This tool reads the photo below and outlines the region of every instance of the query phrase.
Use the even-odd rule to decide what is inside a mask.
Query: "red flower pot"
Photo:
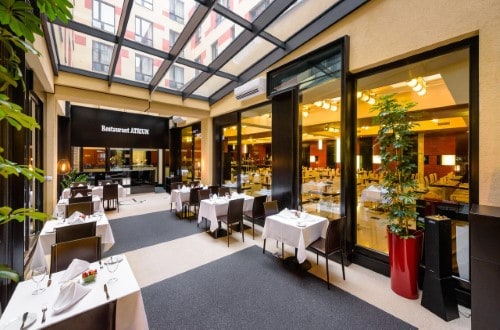
[[[423,235],[423,231],[413,231],[412,233],[414,237],[408,238],[402,238],[394,234],[388,230],[389,256],[391,280],[391,289],[399,295],[409,299],[418,299],[418,271],[421,258]]]

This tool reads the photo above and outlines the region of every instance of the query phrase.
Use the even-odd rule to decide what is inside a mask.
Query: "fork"
[[[41,323],[44,323],[46,319],[46,317],[47,305],[42,305],[42,311],[43,315],[42,316]]]

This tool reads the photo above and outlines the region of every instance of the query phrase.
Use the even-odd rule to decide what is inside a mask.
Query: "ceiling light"
[[[330,104],[326,102],[323,102],[323,107],[322,105],[323,109],[328,110],[330,109]]]
[[[314,105],[318,107],[322,107],[323,103],[323,101],[316,101],[315,103],[314,101]]]
[[[426,94],[426,87],[427,89],[426,81],[421,77],[416,77],[418,78],[414,78],[407,82],[407,85],[415,92],[420,96],[422,96]]]
[[[338,109],[337,105],[335,104],[331,104],[330,106],[330,110],[333,111],[337,111]]]
[[[318,150],[322,150],[323,148],[323,141],[324,140],[320,139],[318,141]]]
[[[309,116],[309,112],[305,110],[302,112],[303,117],[308,117]]]

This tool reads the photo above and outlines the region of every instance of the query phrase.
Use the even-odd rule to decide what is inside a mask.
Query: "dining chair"
[[[77,203],[88,202],[92,202],[92,196],[84,195],[86,196],[76,197],[71,197],[68,199],[68,203],[70,204]]]
[[[217,216],[217,220],[222,223],[225,223],[227,228],[228,246],[229,248],[229,236],[232,231],[232,225],[236,224],[240,224],[240,230],[242,234],[242,239],[244,243],[244,237],[243,216],[243,212],[244,198],[233,199],[229,200],[228,211],[226,215]]]
[[[87,182],[72,182],[69,187],[71,188],[69,189],[78,188],[86,188],[88,187]]]
[[[92,189],[90,189],[86,186],[83,188],[78,187],[76,188],[71,188],[70,191],[70,198],[81,197],[85,197],[92,196]]]
[[[230,194],[230,190],[229,187],[219,187],[218,190],[218,196],[223,196],[227,193],[228,194]]]
[[[56,227],[55,232],[55,242],[58,243],[87,237],[96,236],[96,221],[87,221],[87,222],[60,227]]]
[[[97,261],[101,259],[101,236],[93,236],[64,242],[56,243],[51,246],[51,254],[50,273],[54,273],[66,269],[75,258],[91,262]]]
[[[74,330],[101,329],[102,330],[114,330],[116,321],[116,308],[117,300],[115,299],[84,312],[45,327],[46,330],[65,330],[69,329]]]
[[[106,202],[107,206],[106,210],[115,209],[115,207],[119,213],[119,204],[118,189],[118,185],[117,183],[113,183],[111,184],[107,184],[103,185],[103,196],[102,200],[103,206],[104,208],[104,202]],[[110,208],[110,207],[110,202],[112,206],[112,208]]]
[[[70,217],[73,213],[77,211],[87,215],[93,214],[93,202],[91,201],[87,201],[85,202],[81,202],[71,203],[66,206],[66,217]]]
[[[251,221],[252,221],[252,229],[253,239],[255,239],[255,229],[254,231],[255,225],[255,221],[264,220],[265,218],[264,202],[266,201],[267,197],[266,195],[262,195],[254,198],[253,204],[252,206],[252,210],[245,211],[243,214],[245,218]]]
[[[315,251],[317,256],[317,265],[318,263],[320,254],[325,257],[326,263],[327,282],[327,286],[328,290],[330,289],[329,272],[328,261],[330,256],[336,252],[340,252],[341,261],[343,278],[345,281],[344,258],[343,260],[344,250],[344,232],[346,217],[345,216],[341,217],[341,218],[329,221],[325,238],[320,238],[311,244],[309,247]]]
[[[210,185],[212,186],[208,186],[208,190],[210,190],[210,193],[214,195],[218,194],[218,192],[219,186],[217,185]]]
[[[192,188],[191,187],[190,192],[189,200],[183,203],[183,212],[185,216],[183,217],[191,219],[190,215],[189,214],[192,206],[193,208],[194,206],[193,216],[197,216],[198,213],[197,208],[199,207],[200,203],[198,192],[201,188]]]
[[[273,201],[268,201],[263,203],[264,211],[264,218],[266,218],[269,216],[274,215],[279,213],[279,209],[277,200],[271,200]],[[263,244],[263,253],[265,253],[266,239],[264,239]],[[284,258],[284,244],[282,241],[282,255]],[[278,241],[276,241],[276,245],[278,248]]]

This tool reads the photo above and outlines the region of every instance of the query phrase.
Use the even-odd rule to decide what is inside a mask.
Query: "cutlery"
[[[99,260],[100,269],[103,269],[102,260]]]
[[[104,284],[104,289],[106,296],[107,300],[108,299],[110,298],[108,290],[107,284]]]
[[[49,273],[49,278],[48,279],[47,286],[48,288],[51,284],[52,280],[51,279],[52,273]]]
[[[23,315],[22,319],[22,323],[20,329],[23,329],[28,316],[28,312],[25,312]]]
[[[47,307],[46,305],[42,305],[42,318],[41,323],[44,323],[46,319],[46,315]]]

